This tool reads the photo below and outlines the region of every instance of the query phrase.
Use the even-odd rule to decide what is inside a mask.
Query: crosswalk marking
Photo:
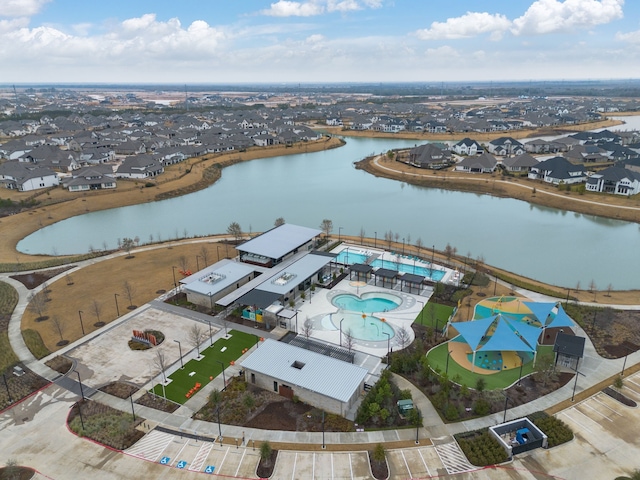
[[[175,436],[155,430],[153,430],[130,448],[126,450],[127,453],[133,456],[153,461],[156,461],[171,442]]]
[[[202,470],[202,468],[213,446],[213,442],[207,442],[202,444],[198,452],[189,467],[189,471],[198,471]]]
[[[448,473],[452,474],[468,472],[478,468],[470,464],[456,442],[451,442],[449,443],[435,446],[436,451],[440,459]]]

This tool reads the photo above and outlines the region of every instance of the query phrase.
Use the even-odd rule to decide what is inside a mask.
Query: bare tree
[[[307,317],[302,327],[301,333],[308,339],[311,335],[314,329],[313,322],[312,320]]]
[[[391,250],[391,243],[392,245],[394,235],[392,231],[390,230],[384,233],[384,239],[388,244],[388,249]]]
[[[448,261],[449,259],[449,262],[453,253],[453,248],[448,242],[445,248],[445,255]]]
[[[197,350],[197,354],[199,357],[199,347],[205,337],[204,331],[199,323],[194,323],[189,330],[189,341],[192,346]]]
[[[38,322],[43,321],[49,318],[49,317],[45,315],[48,306],[44,296],[41,292],[37,294],[31,293],[29,299],[28,310],[36,315],[35,321]]]
[[[611,283],[609,283],[607,287],[607,292],[606,296],[608,297],[611,297],[611,292],[613,287]]]
[[[347,348],[350,353],[351,351],[355,345],[355,339],[354,337],[351,329],[349,329],[345,332],[343,332],[343,346]]]
[[[418,256],[422,255],[421,254],[421,249],[424,248],[424,245],[422,240],[419,236],[416,241],[415,245],[418,250]]]
[[[134,308],[133,303],[133,298],[136,294],[136,290],[134,286],[129,281],[125,280],[122,287],[123,291],[123,295],[129,300],[130,308],[132,309]]]
[[[49,288],[48,284],[46,281],[42,283],[41,287],[41,294],[43,297],[45,302],[49,302],[51,299],[49,295],[51,291]]]
[[[91,306],[91,310],[92,312],[95,316],[97,320],[97,322],[100,322],[100,316],[102,312],[102,305],[98,300],[94,299]]]
[[[135,241],[132,239],[126,237],[122,239],[121,244],[121,249],[127,252],[127,258],[131,257],[130,252],[131,254],[131,251],[135,245]]]
[[[189,263],[187,258],[185,255],[181,255],[178,259],[178,265],[181,272],[187,272],[189,269]]]
[[[409,245],[411,244],[411,235],[409,234],[407,234],[405,238],[406,240],[406,244]]]
[[[333,228],[333,224],[332,220],[328,219],[323,219],[321,223],[320,228],[324,233],[325,234],[325,238],[328,239],[331,232],[332,232]]]
[[[578,293],[578,292],[581,288],[581,282],[579,281],[578,280],[576,286],[575,291],[577,295]]]
[[[278,227],[284,224],[285,224],[285,219],[282,217],[277,217],[274,223],[275,228],[276,227]]]
[[[404,326],[402,327],[396,331],[396,337],[401,349],[404,349],[409,344],[411,339],[409,333],[405,327]]]
[[[232,236],[233,236],[237,244],[239,242],[242,236],[242,229],[238,222],[233,222],[228,226],[227,231],[227,233]]]
[[[51,327],[52,331],[60,336],[60,340],[56,345],[60,346],[66,343],[64,339],[65,328],[66,326],[62,320],[55,314],[51,319]]]
[[[204,244],[199,251],[199,256],[203,259],[204,265],[206,268],[208,266],[210,258],[208,249]]]
[[[400,238],[400,234],[396,232],[395,234],[394,232],[394,239],[396,243],[398,243]]]
[[[70,286],[74,284],[74,282],[72,276],[68,273],[65,275],[66,283],[69,287]]]
[[[362,227],[361,227],[359,235],[360,237],[360,243],[363,244],[364,242],[364,238],[366,235],[365,229]]]
[[[155,355],[153,359],[153,365],[158,368],[161,373],[163,378],[163,382],[166,382],[165,370],[167,365],[165,356],[163,350],[157,347],[155,349]]]
[[[597,291],[597,287],[596,282],[592,279],[589,285],[589,288],[590,292],[594,294],[594,302],[596,301]]]

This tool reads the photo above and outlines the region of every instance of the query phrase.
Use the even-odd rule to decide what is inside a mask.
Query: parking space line
[[[127,453],[133,456],[156,462],[158,459],[173,440],[174,436],[155,430],[153,430],[131,448],[127,450]]]
[[[333,479],[335,475],[334,472],[333,453],[330,454],[331,466],[331,475],[332,479]]]
[[[404,454],[404,450],[400,450],[406,468],[410,479],[411,478],[412,478],[411,470],[410,469],[408,463]]]
[[[295,476],[295,475],[297,460],[298,453],[296,451],[294,459],[294,463],[292,471],[292,480],[294,480]]]
[[[425,468],[425,469],[430,478],[431,476],[431,474],[427,464],[422,454],[421,449],[418,449],[418,452]]]
[[[213,446],[213,442],[208,442],[202,444],[198,452],[194,458],[192,463],[188,470],[193,471],[200,471]]]
[[[619,415],[617,416],[622,416],[622,415],[604,402],[600,400],[600,395],[596,395],[598,396],[593,397],[593,400],[598,403],[600,404],[609,410],[614,414]]]
[[[182,446],[182,447],[176,455],[169,465],[172,466],[177,460],[180,456],[182,452],[186,447],[188,443],[188,439],[187,439]]]
[[[240,469],[240,468],[242,465],[243,460],[247,450],[246,451],[246,447],[243,452],[239,463],[234,476],[238,477],[238,473]]]
[[[220,472],[222,469],[222,467],[227,456],[229,452],[229,447],[227,447],[227,449],[225,453],[221,462],[220,463],[218,470]]]
[[[312,478],[315,479],[315,463],[316,455],[314,451],[312,459]]]
[[[565,416],[572,422],[573,422],[585,430],[593,434],[595,432],[589,428],[588,427],[569,415],[567,410],[559,413],[566,415]],[[579,414],[584,416],[588,419],[590,419],[591,418],[580,412],[574,409],[571,410],[575,411]]]
[[[589,409],[591,410],[605,419],[611,422],[614,422],[608,416],[603,413],[602,413],[596,409],[588,403],[585,402],[583,405],[584,407]]]
[[[351,453],[349,453],[349,464],[350,468],[351,478],[353,480],[353,469],[352,462]]]

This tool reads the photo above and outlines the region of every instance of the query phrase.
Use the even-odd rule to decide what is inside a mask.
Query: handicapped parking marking
[[[211,474],[213,474],[215,469],[215,466],[210,465],[205,468],[204,473]]]
[[[183,469],[187,466],[187,462],[183,460],[182,460],[176,465],[178,469]]]
[[[160,460],[160,464],[164,465],[168,465],[171,459],[167,456],[165,456]]]

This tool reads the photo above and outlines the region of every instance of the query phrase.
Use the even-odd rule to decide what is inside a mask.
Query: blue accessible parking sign
[[[182,460],[181,461],[180,460],[176,466],[180,469],[184,469],[187,465],[187,462],[183,460]]]
[[[164,465],[168,465],[170,461],[170,457],[164,456],[166,457],[162,457],[161,461],[160,459],[160,464]]]
[[[205,468],[204,472],[208,474],[213,474],[215,469],[215,466],[210,465]]]

